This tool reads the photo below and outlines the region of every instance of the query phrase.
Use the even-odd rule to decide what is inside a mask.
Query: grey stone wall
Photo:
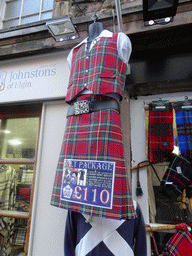
[[[53,11],[53,18],[57,18],[65,16],[68,16],[69,15],[70,5],[70,1],[56,0],[54,0]]]
[[[79,0],[54,0],[54,5],[53,18],[59,17],[66,16],[66,15],[72,18],[76,18],[78,17],[85,16],[84,17],[88,15],[97,13],[98,15],[101,13],[103,14],[108,13],[115,9],[115,1],[113,0],[102,0],[98,1],[92,0],[85,0],[87,1]],[[128,3],[135,1],[136,0],[121,0],[122,10],[124,6]]]

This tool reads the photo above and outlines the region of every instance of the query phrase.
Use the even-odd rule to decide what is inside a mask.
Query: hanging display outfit
[[[129,38],[123,33],[113,33],[107,30],[103,30],[95,39],[89,42],[87,38],[78,45],[72,49],[68,57],[68,64],[71,71],[70,76],[68,89],[65,101],[71,105],[68,111],[67,118],[67,123],[58,163],[52,195],[51,204],[58,207],[95,216],[118,219],[134,219],[136,214],[133,205],[131,193],[129,187],[125,164],[122,137],[121,124],[118,103],[122,98],[125,82],[127,65],[131,54],[131,43]],[[61,199],[61,190],[64,161],[65,159],[115,162],[115,170],[112,208],[110,209],[67,201]],[[75,115],[75,103],[79,103],[77,111],[81,111],[81,107],[86,107],[87,101],[90,105],[90,112]],[[69,192],[70,194],[70,186],[68,186]]]
[[[102,254],[106,256],[112,256],[110,255],[120,256],[118,255],[125,256],[129,255],[140,256],[147,256],[146,236],[145,227],[143,216],[139,205],[134,201],[134,205],[136,209],[137,217],[134,219],[128,221],[124,220],[119,220],[105,219],[96,217],[92,217],[90,221],[87,219],[87,215],[85,215],[71,211],[69,211],[66,222],[65,235],[64,252],[65,256],[79,256],[83,255],[90,256],[99,256]]]

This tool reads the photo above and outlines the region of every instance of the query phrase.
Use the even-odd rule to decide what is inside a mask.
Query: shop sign
[[[63,174],[61,190],[61,200],[98,207],[112,209],[113,195],[114,178],[115,168],[115,162],[101,161],[79,160],[65,159],[64,162]]]
[[[60,52],[59,54],[57,53],[33,57],[23,58],[15,60],[7,61],[0,63],[0,102],[11,102],[24,101],[35,100],[48,99],[63,98],[66,94],[68,82],[69,72],[67,66],[67,58],[68,52]]]

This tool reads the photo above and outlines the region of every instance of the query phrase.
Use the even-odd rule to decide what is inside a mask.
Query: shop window
[[[192,158],[191,151],[192,153],[191,140],[186,140],[185,147],[181,147],[183,129],[186,130],[185,136],[191,136],[191,119],[187,118],[191,113],[190,99],[187,98],[192,96],[190,92],[186,94],[181,92],[180,93],[166,94],[159,95],[141,96],[130,100],[131,123],[132,165],[131,169],[132,171],[133,196],[135,196],[135,200],[138,200],[143,212],[146,224],[146,229],[148,237],[151,236],[151,244],[149,239],[148,241],[148,248],[151,253],[150,255],[157,255],[156,248],[154,245],[154,237],[159,251],[159,255],[161,255],[167,241],[176,234],[176,227],[180,222],[185,222],[187,225],[179,225],[177,228],[185,227],[187,226],[190,231],[190,226],[192,211],[192,178],[191,165],[190,163]],[[189,182],[187,181],[186,186],[179,195],[175,197],[174,193],[168,193],[172,200],[169,198],[165,198],[165,194],[161,194],[161,190],[160,185],[171,161],[170,157],[163,157],[162,161],[156,161],[153,165],[158,174],[158,179],[148,160],[148,149],[148,139],[154,142],[168,141],[167,136],[162,136],[158,141],[159,131],[159,122],[161,126],[165,119],[161,121],[160,114],[150,113],[149,115],[151,103],[165,100],[169,102],[173,108],[172,117],[173,115],[173,140],[170,142],[174,142],[168,153],[168,156],[176,156],[181,164],[180,157],[181,154],[186,155],[188,159],[189,165],[187,163],[188,170],[185,174],[190,174]],[[185,215],[177,214],[180,212],[174,208],[176,207],[171,207],[172,203],[179,203],[180,209],[184,209]],[[151,137],[148,137],[148,132],[153,127],[149,127],[149,119],[151,124],[154,124],[156,133],[152,139],[152,132],[150,133]],[[187,125],[183,122],[179,122],[178,117],[184,117]],[[175,168],[175,174],[181,174],[181,168]],[[153,122],[149,117],[151,117],[156,115],[157,122]],[[179,113],[180,109],[179,106],[182,106],[183,113]],[[172,184],[169,179],[167,185]],[[165,143],[159,145],[169,145]],[[156,151],[152,156],[156,156]],[[139,190],[139,196],[136,195]],[[159,102],[161,106],[163,102]],[[161,109],[164,109],[163,104]],[[163,207],[160,206],[162,202]],[[182,151],[186,149],[188,151]],[[152,143],[149,148],[153,145]]]
[[[182,193],[178,196],[174,193],[175,189],[174,186],[177,188],[177,185],[172,186],[169,189],[169,186],[164,186],[162,182],[168,174],[166,174],[166,170],[168,169],[169,165],[172,160],[172,154],[175,161],[175,157],[181,155],[178,145],[178,137],[175,117],[176,115],[173,108],[173,127],[172,125],[174,142],[173,150],[164,161],[158,162],[152,166],[157,170],[155,174],[154,169],[148,166],[148,182],[149,194],[150,218],[150,222],[154,223],[169,224],[177,224],[183,220],[184,223],[185,220],[179,217],[176,212],[173,212],[173,208],[177,209],[175,205],[178,201],[178,203],[183,202],[187,204],[187,207],[191,205],[191,198],[190,193],[186,193],[186,189],[182,188]],[[149,115],[149,111],[145,109],[146,129],[146,138],[148,138],[148,125],[149,121],[148,119]],[[179,174],[179,170],[182,175],[182,168],[186,168],[181,164],[181,168],[177,167],[172,167],[175,168],[174,172]],[[146,156],[148,153],[148,145],[149,143],[147,139],[146,146]],[[182,157],[181,161],[187,161],[190,166],[189,160]],[[186,187],[190,189],[191,185],[186,182]],[[190,168],[189,172],[192,171]]]
[[[0,107],[0,255],[27,255],[28,243],[30,228],[30,223],[32,204],[34,184],[37,149],[41,109],[41,105],[37,104],[33,104],[31,105],[19,105],[7,107]]]
[[[164,249],[166,244],[174,232],[169,230],[173,230],[178,223],[185,223],[190,225],[192,213],[192,207],[191,186],[190,182],[182,180],[182,177],[176,176],[180,174],[184,177],[186,175],[185,170],[187,168],[187,178],[192,178],[192,167],[189,158],[186,159],[182,156],[178,146],[178,137],[176,121],[176,113],[173,107],[172,115],[173,113],[173,124],[172,126],[174,142],[173,151],[162,161],[153,164],[153,167],[149,165],[147,168],[148,174],[148,190],[149,212],[150,221],[151,225],[155,224],[155,230],[154,234],[158,249],[160,253],[164,252],[161,250]],[[148,135],[149,119],[149,113],[148,109],[145,109],[146,133],[146,155],[148,155],[148,151],[149,139],[154,140]],[[176,179],[179,179],[181,183],[185,184],[186,187],[182,189],[176,185],[172,185]],[[181,156],[180,161],[178,166],[174,164],[174,160],[176,164],[176,162],[179,156]],[[155,249],[152,241],[152,255],[155,255]],[[181,189],[181,193],[176,194],[175,190],[179,191]],[[166,139],[166,131],[162,138]],[[157,122],[157,127],[160,127],[158,121]],[[157,135],[159,131],[156,131],[156,136]],[[167,230],[167,232],[163,231]]]
[[[36,0],[30,1],[32,0],[5,0],[5,8],[3,23],[3,28],[8,28],[20,25],[36,22],[38,21],[52,18],[53,4],[53,0]]]

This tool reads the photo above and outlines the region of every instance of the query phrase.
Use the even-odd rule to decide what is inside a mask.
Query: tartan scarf
[[[191,233],[187,230],[187,225],[184,223],[177,225],[176,228],[178,231],[172,236],[168,242],[167,241],[166,247],[163,253],[163,256],[191,256],[192,254],[192,237]]]
[[[178,137],[178,143],[181,154],[184,157],[191,161],[192,159],[192,111],[190,110],[179,110],[175,109],[176,115],[176,121]]]
[[[148,135],[148,160],[152,163],[157,163],[162,162],[170,155],[173,150],[174,145],[173,128],[173,115],[172,106],[170,103],[170,110],[160,111],[156,110],[152,110],[152,104],[150,104],[149,107],[149,114]]]

